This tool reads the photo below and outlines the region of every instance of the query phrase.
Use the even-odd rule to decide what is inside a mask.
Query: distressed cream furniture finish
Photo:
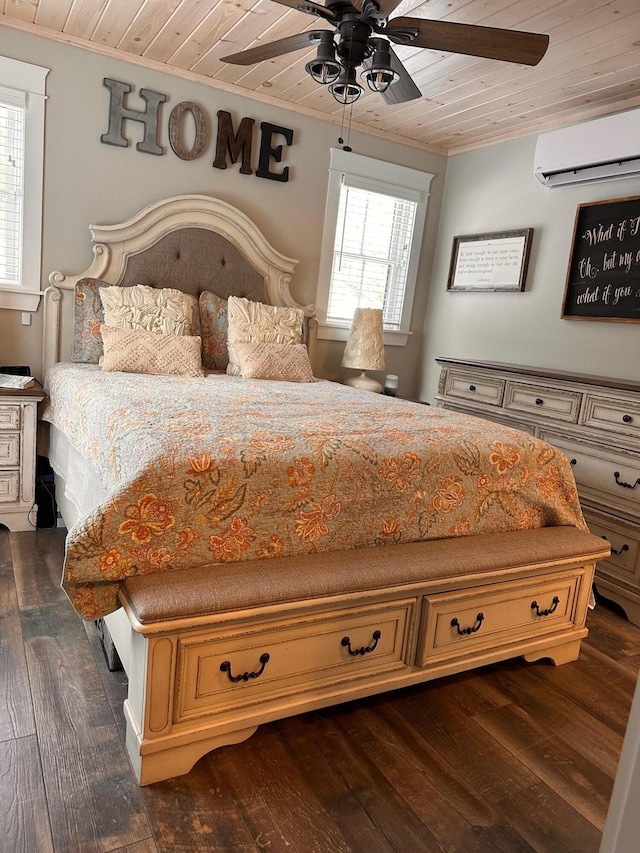
[[[640,625],[640,382],[492,362],[471,361],[443,357],[436,359],[441,367],[437,404],[445,408],[468,413],[530,432],[563,451],[572,463],[585,516],[592,532],[611,542],[612,554],[597,567],[596,587],[602,595],[617,602],[634,624]]]
[[[130,628],[133,654],[128,661],[130,688],[125,707],[128,753],[141,785],[188,772],[197,759],[216,747],[243,741],[262,723],[522,655],[529,661],[545,657],[559,665],[576,659],[587,630],[585,623],[595,562],[609,552],[608,545],[592,535],[571,527],[556,527],[294,557],[277,558],[127,579],[120,596]]]
[[[37,404],[44,396],[40,389],[31,388],[20,390],[0,388],[0,523],[12,531],[22,531],[34,529],[36,525],[35,489]]]

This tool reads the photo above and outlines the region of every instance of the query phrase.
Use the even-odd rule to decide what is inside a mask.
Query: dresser
[[[37,405],[44,395],[40,388],[33,388],[18,390],[0,388],[0,524],[12,531],[33,530],[36,525],[35,487],[36,465],[36,441]]]
[[[436,405],[452,410],[468,413],[525,431],[548,442],[566,454],[572,465],[585,517],[591,532],[611,542],[611,556],[597,565],[596,589],[603,596],[620,604],[631,622],[640,626],[640,382],[600,377],[547,369],[500,363],[442,358],[435,359],[441,368]]]

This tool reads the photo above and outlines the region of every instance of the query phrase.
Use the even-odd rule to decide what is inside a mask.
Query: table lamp
[[[381,309],[367,308],[356,308],[353,318],[349,335],[342,360],[342,366],[359,369],[362,373],[344,379],[344,384],[377,393],[382,392],[382,386],[378,381],[366,375],[366,370],[385,370],[384,348],[383,315]]]

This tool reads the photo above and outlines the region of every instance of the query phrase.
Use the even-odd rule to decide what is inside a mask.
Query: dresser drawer
[[[411,599],[310,618],[281,627],[256,626],[239,635],[222,632],[214,639],[195,636],[181,640],[178,649],[178,694],[176,698],[175,723],[205,714],[215,714],[275,700],[299,692],[301,685],[317,691],[343,681],[366,680],[387,672],[408,668],[409,633],[414,620],[416,600]]]
[[[0,430],[15,430],[20,429],[20,414],[21,410],[20,405],[12,404],[2,404],[0,407]]]
[[[587,510],[584,514],[590,529],[592,533],[605,539],[611,544],[611,556],[597,564],[597,576],[606,575],[618,582],[627,583],[631,589],[636,589],[640,580],[640,529],[623,526],[602,516],[593,514]]]
[[[625,517],[632,515],[640,518],[640,454],[628,454],[581,443],[548,431],[542,431],[541,438],[550,443],[567,455],[571,463],[581,498],[595,502],[606,511],[615,512]]]
[[[20,433],[0,433],[0,468],[13,467],[18,466],[20,461]]]
[[[443,391],[443,395],[461,399],[472,400],[491,405],[500,406],[502,402],[505,384],[505,380],[497,378],[474,374],[470,372],[453,370],[448,370]]]
[[[19,501],[19,471],[0,471],[0,503],[10,503]],[[0,521],[2,520],[0,516]]]
[[[472,651],[508,644],[515,641],[552,632],[573,625],[578,593],[582,574],[565,572],[542,579],[511,582],[457,592],[424,597],[423,624],[417,664],[423,666],[438,661],[467,655]]]
[[[507,381],[503,405],[505,409],[521,412],[534,413],[538,416],[573,423],[577,423],[582,395],[578,393],[546,387]]]
[[[595,395],[586,394],[581,421],[584,425],[617,433],[622,435],[640,439],[640,405]]]

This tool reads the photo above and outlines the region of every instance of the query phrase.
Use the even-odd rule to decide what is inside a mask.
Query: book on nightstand
[[[19,375],[0,373],[0,388],[5,388],[17,390],[21,390],[32,387],[34,385],[35,381],[34,377],[30,376]]]

